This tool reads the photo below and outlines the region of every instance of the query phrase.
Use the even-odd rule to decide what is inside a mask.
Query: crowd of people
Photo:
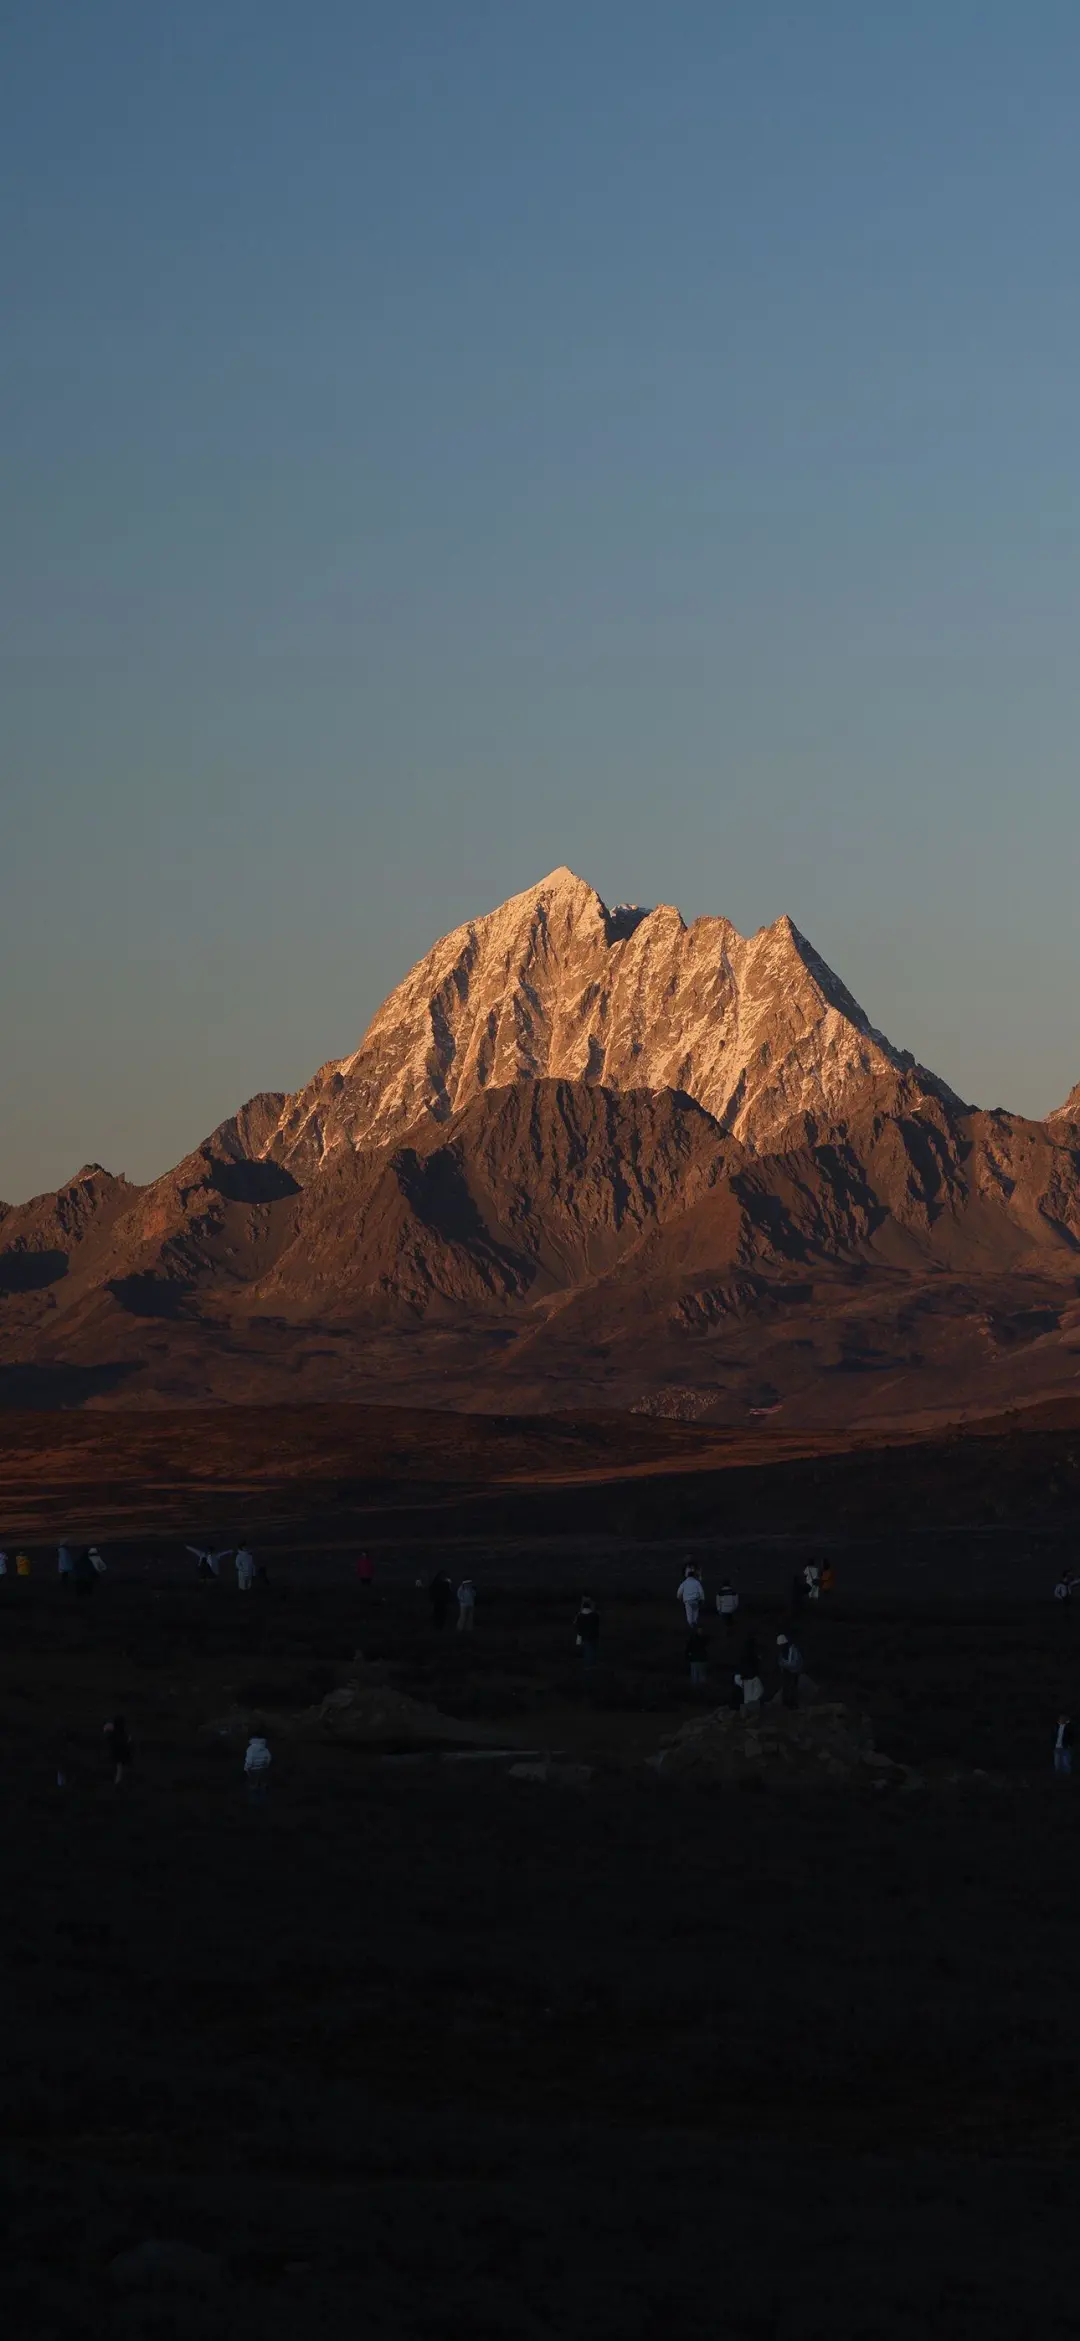
[[[709,1681],[709,1639],[702,1619],[708,1605],[704,1583],[697,1568],[688,1563],[675,1596],[683,1608],[686,1624],[685,1652],[693,1688],[707,1688]],[[755,1636],[747,1634],[729,1685],[730,1704],[750,1709],[760,1706],[766,1695],[763,1665]],[[795,1638],[781,1632],[775,1639],[779,1697],[788,1710],[799,1705],[799,1686],[805,1671],[802,1652]],[[831,1563],[810,1562],[797,1575],[792,1588],[792,1607],[797,1613],[805,1600],[818,1600],[823,1590],[833,1591],[836,1576]],[[726,1645],[734,1642],[741,1596],[726,1577],[715,1594],[715,1608]]]
[[[82,1596],[92,1595],[98,1578],[105,1573],[106,1565],[97,1546],[76,1545],[65,1539],[57,1549],[57,1570],[61,1586],[66,1591],[73,1591]],[[28,1580],[32,1573],[32,1558],[24,1549],[15,1553],[13,1568],[15,1577]],[[0,1579],[12,1572],[7,1552],[0,1549]]]
[[[684,1652],[692,1690],[721,1689],[721,1702],[752,1712],[772,1697],[788,1710],[797,1709],[807,1677],[803,1652],[796,1631],[776,1634],[772,1669],[767,1668],[754,1633],[747,1632],[735,1657],[741,1599],[737,1587],[725,1576],[716,1590],[713,1603],[725,1654],[720,1683],[710,1676],[709,1604],[702,1572],[688,1558],[675,1596],[685,1619]],[[478,1590],[470,1575],[456,1582],[445,1568],[438,1568],[426,1588],[434,1631],[444,1633],[453,1623],[459,1636],[474,1634]],[[187,1545],[185,1549],[196,1561],[200,1581],[220,1584],[223,1564],[231,1560],[238,1592],[269,1585],[268,1572],[245,1541],[229,1546]],[[57,1548],[57,1574],[62,1592],[87,1597],[107,1570],[99,1547],[64,1538]],[[834,1594],[836,1582],[835,1564],[828,1558],[800,1565],[790,1582],[790,1605],[793,1625],[805,1609]],[[580,1670],[587,1683],[595,1678],[600,1658],[602,1619],[595,1599],[583,1594],[572,1626]],[[272,1758],[264,1731],[253,1731],[245,1753],[244,1770],[252,1802],[265,1802]],[[117,1714],[103,1727],[115,1785],[122,1786],[135,1759],[126,1720]],[[1057,1718],[1053,1744],[1053,1765],[1057,1775],[1071,1776],[1074,1759],[1074,1724],[1064,1711]],[[1080,1592],[1080,1573],[1066,1569],[1052,1589],[1061,1615],[1067,1619]],[[357,1584],[368,1594],[376,1574],[370,1554],[363,1549],[354,1562]],[[22,1549],[14,1555],[13,1573],[21,1580],[32,1575],[31,1556]],[[0,1548],[0,1581],[13,1572],[8,1552]],[[62,1767],[57,1774],[59,1786],[67,1785]],[[766,1689],[770,1671],[775,1677],[771,1691]]]
[[[779,1632],[775,1638],[775,1685],[771,1695],[767,1690],[768,1671],[754,1633],[745,1634],[736,1667],[724,1669],[727,1679],[721,1697],[730,1706],[754,1712],[772,1695],[787,1711],[796,1710],[808,1678],[802,1648],[795,1633]],[[684,1612],[686,1631],[684,1648],[693,1690],[710,1689],[710,1640],[704,1621],[708,1605],[704,1580],[697,1567],[688,1561],[675,1595]],[[473,1631],[477,1595],[473,1579],[465,1578],[456,1588],[447,1570],[439,1569],[428,1587],[434,1627],[443,1632],[456,1612],[458,1631]],[[827,1557],[809,1561],[794,1572],[790,1588],[790,1604],[794,1621],[807,1608],[835,1594],[836,1565]],[[584,1594],[574,1620],[574,1637],[582,1677],[589,1683],[595,1678],[601,1650],[601,1615],[594,1597]],[[740,1606],[740,1592],[726,1577],[715,1592],[715,1609],[726,1647],[734,1643]],[[1057,1719],[1053,1752],[1054,1770],[1060,1775],[1072,1774],[1074,1731],[1071,1717],[1063,1712]],[[1080,1574],[1067,1571],[1054,1588],[1057,1601],[1069,1604],[1080,1592]]]

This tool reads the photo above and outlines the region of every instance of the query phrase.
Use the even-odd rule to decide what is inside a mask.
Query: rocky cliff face
[[[724,917],[703,918],[688,927],[674,907],[608,910],[594,890],[566,868],[440,941],[385,1001],[354,1055],[325,1067],[287,1103],[263,1148],[305,1180],[338,1148],[391,1144],[426,1125],[446,1123],[483,1091],[539,1078],[618,1090],[676,1091],[688,1096],[755,1153],[773,1151],[810,1120],[835,1121],[853,1091],[873,1079],[912,1069],[933,1095],[950,1098],[946,1086],[892,1047],[787,917],[745,939]]]

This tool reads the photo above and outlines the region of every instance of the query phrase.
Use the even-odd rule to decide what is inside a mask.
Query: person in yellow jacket
[[[19,1552],[16,1556],[16,1572],[19,1578],[29,1578],[31,1571],[30,1557],[24,1552]]]

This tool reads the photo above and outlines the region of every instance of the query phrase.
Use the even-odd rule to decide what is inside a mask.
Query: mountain
[[[354,1055],[324,1067],[300,1093],[255,1097],[165,1176],[140,1189],[91,1165],[55,1194],[0,1213],[0,1395],[17,1404],[354,1396],[534,1410],[599,1403],[736,1420],[761,1407],[804,1421],[858,1420],[989,1405],[1072,1382],[1080,1366],[1080,1092],[1044,1124],[966,1107],[946,1084],[887,1041],[788,918],[745,939],[724,919],[605,904],[584,882],[564,870],[439,942],[382,1005]]]
[[[911,1069],[933,1094],[952,1099],[949,1089],[876,1032],[852,996],[786,916],[747,940],[724,918],[701,918],[688,928],[677,909],[622,906],[611,912],[585,882],[563,867],[531,889],[442,939],[390,995],[352,1056],[327,1065],[285,1105],[267,1150],[305,1181],[338,1148],[388,1145],[427,1123],[445,1124],[478,1094],[526,1079],[547,1078],[610,1089],[682,1092],[704,1108],[721,1128],[758,1152],[772,1151],[805,1118],[832,1119],[851,1089],[871,1078]]]

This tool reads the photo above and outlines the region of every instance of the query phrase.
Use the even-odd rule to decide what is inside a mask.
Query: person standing
[[[764,1685],[761,1675],[738,1672],[734,1678],[736,1689],[741,1695],[741,1705],[744,1711],[756,1715],[760,1709],[764,1694]]]
[[[269,1785],[269,1775],[272,1758],[265,1735],[262,1731],[254,1730],[246,1748],[244,1768],[249,1800],[253,1804],[265,1803]]]
[[[116,1715],[104,1728],[107,1750],[114,1769],[114,1787],[122,1785],[133,1763],[133,1749],[125,1718]]]
[[[233,1548],[225,1548],[215,1551],[208,1548],[189,1547],[184,1548],[198,1560],[198,1575],[201,1580],[208,1582],[217,1582],[220,1577],[220,1564]]]
[[[8,1556],[6,1551],[0,1550],[0,1577],[5,1577],[8,1573]]]
[[[708,1677],[708,1638],[700,1624],[695,1624],[688,1629],[686,1644],[686,1653],[689,1663],[691,1687],[698,1688],[706,1686]]]
[[[434,1575],[429,1588],[433,1627],[440,1632],[445,1630],[458,1598],[449,1574],[444,1568]]]
[[[677,1597],[683,1604],[688,1629],[694,1627],[697,1623],[705,1596],[702,1581],[688,1559],[685,1568],[684,1575],[677,1592]]]
[[[255,1576],[255,1562],[253,1554],[245,1543],[235,1553],[235,1570],[238,1590],[247,1591],[251,1589]]]
[[[746,1635],[739,1663],[740,1672],[744,1677],[755,1677],[761,1674],[761,1660],[755,1637],[751,1634]]]
[[[69,1593],[74,1589],[75,1575],[75,1557],[71,1545],[65,1540],[58,1547],[57,1565],[61,1588],[65,1592]]]
[[[819,1599],[820,1589],[820,1566],[816,1561],[807,1562],[804,1573],[808,1601],[815,1602]]]
[[[24,1550],[16,1554],[15,1568],[17,1577],[21,1579],[28,1579],[31,1574],[31,1566],[30,1557]]]
[[[721,1620],[726,1637],[730,1638],[734,1633],[735,1621],[739,1606],[739,1595],[728,1580],[724,1580],[716,1596],[716,1608]]]
[[[476,1596],[473,1580],[467,1577],[460,1582],[457,1591],[458,1614],[457,1625],[458,1632],[464,1634],[472,1633],[474,1629]]]
[[[364,1549],[358,1556],[356,1562],[356,1575],[359,1585],[366,1592],[371,1590],[374,1578],[374,1565],[368,1552]]]
[[[76,1549],[74,1561],[74,1574],[77,1597],[86,1598],[94,1593],[96,1582],[96,1575],[88,1547],[80,1546]]]
[[[103,1576],[106,1572],[106,1564],[97,1545],[92,1545],[89,1549],[89,1558],[91,1566],[96,1576]]]
[[[575,1635],[583,1672],[587,1678],[594,1673],[598,1657],[600,1630],[600,1615],[592,1598],[583,1595],[575,1621]]]
[[[1054,1764],[1055,1772],[1060,1775],[1070,1775],[1073,1768],[1073,1750],[1074,1738],[1072,1720],[1066,1715],[1060,1715],[1058,1720],[1054,1752]]]
[[[801,1651],[796,1643],[784,1634],[777,1636],[778,1661],[780,1672],[782,1702],[785,1708],[794,1709],[798,1706],[800,1677],[803,1670],[803,1660]]]
[[[820,1576],[820,1592],[822,1596],[831,1594],[835,1591],[836,1579],[835,1568],[831,1558],[826,1557],[822,1565]]]

